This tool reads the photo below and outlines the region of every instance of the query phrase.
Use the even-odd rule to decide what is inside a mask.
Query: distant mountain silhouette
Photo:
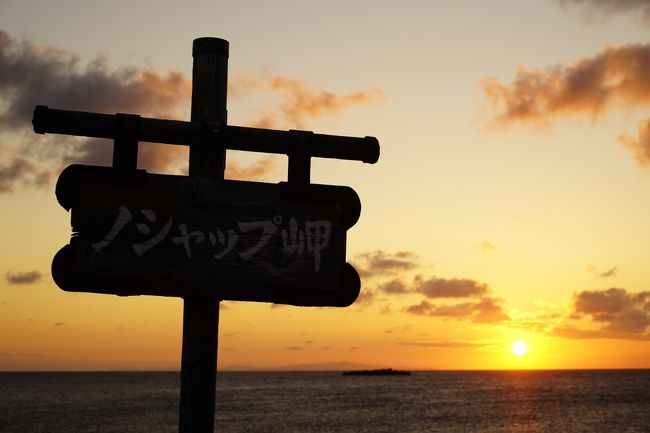
[[[364,369],[376,369],[381,367],[365,364],[343,361],[338,362],[320,363],[313,363],[297,364],[273,367],[260,367],[241,365],[232,365],[220,366],[218,367],[219,371],[338,371]]]

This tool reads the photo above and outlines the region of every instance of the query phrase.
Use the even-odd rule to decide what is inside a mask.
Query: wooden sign
[[[125,295],[196,296],[232,300],[270,302],[306,306],[348,306],[358,297],[360,286],[359,274],[346,261],[346,232],[359,218],[361,206],[357,195],[350,187],[310,184],[299,185],[283,182],[277,184],[223,180],[200,177],[151,174],[141,170],[122,171],[107,167],[72,165],[64,170],[57,183],[56,193],[59,203],[71,213],[72,237],[69,244],[59,251],[53,262],[52,271],[55,282],[64,290]]]
[[[193,43],[191,122],[148,118],[133,114],[107,114],[53,109],[36,105],[32,121],[35,132],[113,139],[113,167],[73,165],[63,170],[56,187],[57,200],[67,210],[71,210],[72,238],[53,258],[52,275],[57,285],[67,291],[130,295],[183,296],[183,331],[179,433],[213,433],[214,419],[219,308],[219,300],[261,301],[304,306],[349,306],[359,295],[360,275],[345,261],[346,232],[359,218],[361,206],[357,195],[350,187],[310,184],[311,158],[330,158],[377,163],[380,154],[379,141],[373,137],[348,137],[293,130],[283,131],[228,125],[226,107],[229,42],[216,38],[197,38]],[[275,184],[223,180],[227,150],[285,154],[288,158],[287,182]],[[149,174],[137,168],[139,142],[144,142],[189,146],[189,176]]]

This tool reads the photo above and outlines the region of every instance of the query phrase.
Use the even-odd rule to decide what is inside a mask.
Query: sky
[[[336,368],[356,366],[420,369],[517,369],[650,368],[650,144],[650,0],[505,0],[413,1],[301,2],[297,1],[179,2],[132,2],[0,0],[0,370],[176,370],[180,366],[182,299],[150,296],[123,297],[61,291],[50,275],[51,258],[70,239],[70,216],[56,201],[53,188],[61,169],[70,164],[110,165],[111,141],[32,133],[31,118],[34,106],[112,113],[121,112],[171,119],[189,119],[193,38],[218,37],[230,41],[228,107],[228,124],[279,129],[303,129],[326,134],[378,137],[382,150],[378,164],[312,159],[312,183],[352,186],[362,200],[361,218],[348,232],[347,257],[362,277],[361,295],[347,308],[300,307],[230,301],[221,302],[218,368]],[[286,179],[286,157],[228,152],[226,178],[276,183]],[[188,166],[186,148],[142,144],[138,166],[155,173],[185,174]],[[510,350],[517,340],[526,343],[527,353],[518,357]]]

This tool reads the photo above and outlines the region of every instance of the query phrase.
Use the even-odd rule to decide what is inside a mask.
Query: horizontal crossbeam
[[[300,135],[299,142],[305,146],[301,151],[305,156],[360,161],[373,164],[378,161],[380,149],[378,140],[374,137],[351,137],[311,133],[293,130],[286,131],[236,126],[228,126],[218,129],[203,123],[140,117],[137,131],[133,132],[137,141],[182,145],[189,145],[204,140],[213,141],[231,150],[292,155],[295,150],[296,137]],[[50,133],[111,139],[115,139],[119,134],[119,115],[114,115],[88,112],[53,109],[40,105],[35,108],[33,119],[34,132],[41,134]]]

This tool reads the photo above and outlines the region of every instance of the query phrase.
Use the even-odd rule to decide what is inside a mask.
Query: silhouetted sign
[[[346,306],[355,301],[360,289],[359,277],[353,267],[346,263],[346,231],[356,223],[360,213],[360,200],[350,187],[309,184],[298,186],[283,182],[275,184],[153,174],[138,170],[122,171],[107,167],[72,165],[64,170],[57,183],[56,192],[59,203],[71,211],[72,239],[56,256],[52,266],[53,279],[63,290],[127,295],[204,296],[229,300],[262,301],[297,305]]]

